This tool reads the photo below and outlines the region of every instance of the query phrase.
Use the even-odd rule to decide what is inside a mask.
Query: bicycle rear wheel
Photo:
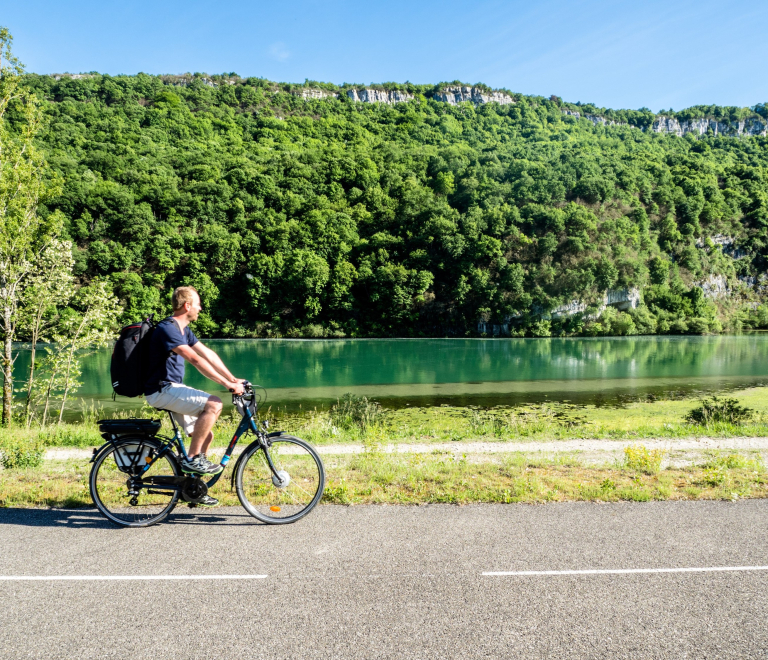
[[[272,439],[272,444],[267,450],[278,475],[273,474],[263,448],[258,445],[249,450],[239,463],[235,477],[238,498],[245,509],[258,520],[270,524],[285,524],[295,522],[310,512],[322,497],[325,479],[323,463],[316,451],[306,442],[296,437],[283,435]]]
[[[179,497],[179,491],[154,489],[145,484],[153,477],[173,478],[182,475],[175,455],[169,451],[159,458],[155,458],[163,444],[154,439],[138,436],[121,439],[97,458],[90,473],[89,482],[92,499],[101,513],[114,523],[128,527],[144,527],[152,525],[166,518],[176,505]],[[140,470],[146,463],[147,458],[154,461],[150,468],[139,477]],[[130,492],[133,478],[134,493]]]

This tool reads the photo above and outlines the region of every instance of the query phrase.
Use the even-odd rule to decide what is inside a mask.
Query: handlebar
[[[248,393],[252,391],[252,384],[248,381],[243,381],[242,384],[244,389],[244,393]],[[234,393],[234,389],[233,388],[229,388],[229,392]]]

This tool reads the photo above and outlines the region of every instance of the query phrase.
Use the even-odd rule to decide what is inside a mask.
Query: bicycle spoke
[[[287,486],[281,488],[274,484],[272,471],[262,448],[257,448],[238,469],[237,476],[238,495],[242,504],[252,515],[266,522],[293,522],[311,509],[321,497],[324,480],[324,473],[320,459],[312,449],[302,441],[288,436],[283,436],[273,440],[269,450],[272,463],[277,473],[285,472],[290,480]],[[299,483],[300,478],[308,483]]]
[[[138,460],[148,457],[160,447],[157,441],[138,438],[119,442],[97,461],[90,476],[91,493],[98,508],[112,521],[127,526],[143,526],[161,520],[175,505],[179,495],[175,492],[154,491],[150,493],[151,488],[143,487],[143,479],[159,476],[178,476],[179,470],[174,458],[167,453],[152,462],[146,472],[141,474]],[[129,493],[129,482],[133,476],[135,493]],[[126,456],[133,457],[126,462]]]

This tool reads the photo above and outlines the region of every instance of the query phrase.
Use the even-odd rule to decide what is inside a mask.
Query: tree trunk
[[[5,427],[10,425],[12,416],[13,392],[13,362],[12,349],[11,316],[11,312],[10,308],[5,308],[3,317],[5,333],[2,361],[3,383],[3,396],[2,423]]]
[[[57,368],[55,364],[49,381],[48,386],[46,393],[45,403],[43,413],[41,426],[44,427],[46,423],[50,400],[54,379],[57,373]]]
[[[71,369],[75,351],[77,350],[77,341],[88,320],[88,312],[91,310],[86,310],[80,325],[71,341],[65,376],[65,382],[64,391],[59,414],[58,424],[61,424],[63,416],[63,412],[69,388]]]
[[[36,327],[33,332],[32,339],[31,358],[29,378],[25,408],[25,423],[27,428],[29,428],[31,423],[31,408],[32,390],[34,381],[35,369],[36,347],[38,339],[38,330]]]
[[[58,424],[61,424],[63,416],[63,412],[65,405],[68,393],[69,387],[69,380],[71,368],[72,361],[75,349],[73,344],[73,346],[70,350],[69,360],[68,358],[66,373],[65,378],[65,383],[63,395],[59,413]]]

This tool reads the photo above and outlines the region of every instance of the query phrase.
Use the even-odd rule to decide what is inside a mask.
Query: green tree
[[[38,342],[50,338],[50,332],[54,330],[59,319],[61,310],[68,305],[73,293],[73,263],[71,242],[52,239],[42,252],[35,272],[30,276],[28,285],[24,292],[22,323],[22,330],[28,338],[31,345],[30,368],[26,386],[26,396],[24,416],[25,423],[28,428],[32,418],[33,391],[35,384],[35,375],[37,348]]]
[[[13,344],[19,323],[26,289],[38,268],[42,254],[57,231],[60,217],[55,213],[44,217],[38,213],[38,206],[55,192],[55,188],[51,185],[44,160],[34,143],[42,118],[41,109],[34,95],[29,93],[22,84],[23,67],[11,52],[12,37],[6,28],[0,28],[0,331],[3,341],[3,350],[0,362],[3,378],[2,424],[8,425],[11,421],[13,402]]]
[[[64,313],[58,325],[57,332],[53,334],[54,346],[47,348],[47,356],[43,363],[43,369],[46,375],[45,380],[36,385],[37,394],[44,404],[41,420],[42,426],[46,424],[50,406],[54,398],[59,397],[58,423],[61,423],[68,397],[82,384],[77,380],[81,372],[80,365],[82,359],[88,351],[107,345],[114,337],[115,323],[120,311],[120,307],[107,280],[97,279],[90,284],[79,289],[73,297],[72,304]]]

